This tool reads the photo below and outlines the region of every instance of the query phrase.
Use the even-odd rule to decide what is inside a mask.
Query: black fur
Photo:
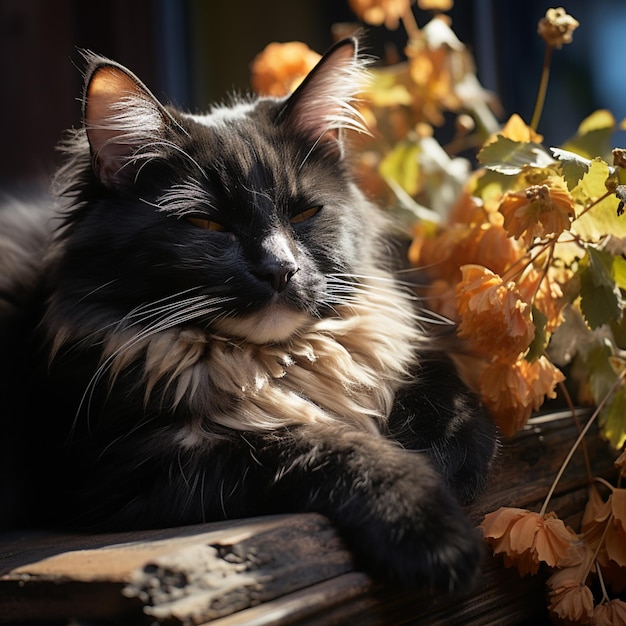
[[[287,328],[269,325],[258,332],[278,334],[277,345],[287,345],[303,326],[344,314],[363,288],[363,272],[377,267],[387,272],[392,263],[383,219],[352,184],[341,135],[348,122],[327,130],[322,105],[318,124],[310,100],[353,57],[355,42],[347,41],[332,49],[302,87],[288,99],[260,99],[213,111],[204,121],[161,106],[130,72],[105,59],[89,57],[85,96],[85,125],[66,142],[67,161],[58,176],[60,210],[5,206],[1,212],[0,259],[6,269],[0,283],[0,367],[2,403],[2,470],[0,523],[107,529],[159,527],[290,511],[319,511],[333,520],[363,566],[375,576],[413,585],[459,588],[470,583],[480,557],[480,542],[457,501],[469,501],[483,486],[494,448],[494,428],[475,398],[460,381],[449,358],[437,352],[436,340],[416,343],[411,374],[398,389],[392,411],[378,421],[382,437],[339,418],[321,423],[293,420],[276,428],[231,428],[216,412],[238,419],[240,396],[225,397],[206,377],[185,387],[171,370],[151,379],[146,367],[152,344],[171,329],[187,328],[209,354],[211,341],[230,341],[236,350],[249,348],[250,329],[270,311],[285,316]],[[158,127],[143,136],[129,135],[129,123],[103,130],[92,120],[103,116],[94,80],[107,71],[136,96],[131,106],[148,105],[146,124]],[[118,352],[106,353],[106,342],[129,331],[131,339]],[[135,347],[139,337],[147,342],[124,364],[114,360]],[[203,229],[188,218],[210,220],[225,232]],[[193,424],[194,445],[179,443]],[[193,402],[180,399],[180,389],[194,395]],[[189,298],[186,308],[175,303]]]

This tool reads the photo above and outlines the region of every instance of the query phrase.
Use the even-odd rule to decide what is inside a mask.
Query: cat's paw
[[[383,508],[364,519],[361,527],[346,534],[346,538],[354,550],[358,563],[376,578],[392,581],[403,586],[448,592],[464,590],[471,586],[475,580],[483,552],[481,539],[478,531],[470,522],[455,499],[443,485],[434,486],[426,492],[413,484],[412,494],[406,492],[412,488],[410,484],[398,485],[379,503]]]

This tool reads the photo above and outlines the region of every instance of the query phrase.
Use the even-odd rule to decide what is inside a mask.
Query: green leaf
[[[601,159],[592,159],[588,172],[584,174],[578,185],[571,192],[573,198],[584,207],[592,207],[572,223],[571,230],[585,241],[592,242],[598,242],[607,235],[626,238],[626,219],[617,215],[618,199],[615,195],[610,195],[599,201],[607,192],[606,183],[607,178],[611,175],[609,165]]]
[[[626,290],[626,260],[621,256],[614,256],[612,264],[612,274],[615,282],[617,286],[621,289]]]
[[[624,316],[619,320],[615,321],[611,323],[611,329],[614,341],[618,348],[622,350],[626,350],[626,316]]]
[[[606,156],[610,155],[611,149],[611,140],[615,127],[615,120],[612,114],[606,110],[597,110],[582,121],[577,131],[576,135],[569,139],[562,147],[566,150],[573,152],[583,157],[591,159],[595,157],[604,155]]]
[[[585,361],[589,372],[588,380],[591,393],[595,403],[599,404],[611,390],[617,379],[617,375],[611,364],[610,359],[613,355],[611,347],[605,343],[599,344],[588,350]]]
[[[419,160],[420,146],[415,142],[399,142],[384,158],[379,166],[379,172],[384,179],[394,181],[411,196],[415,195],[419,189]]]
[[[589,171],[591,161],[573,152],[556,148],[550,148],[551,151],[555,158],[557,158],[561,164],[562,174],[569,190],[573,189],[581,179],[583,175]]]
[[[477,156],[478,161],[488,169],[507,175],[518,175],[526,165],[541,168],[553,165],[555,161],[542,145],[532,142],[520,142],[498,135],[496,140],[484,146]]]
[[[623,384],[616,392],[613,397],[604,408],[600,415],[600,422],[604,435],[613,447],[620,450],[626,440],[626,389]]]
[[[581,310],[589,326],[594,329],[620,319],[622,315],[622,300],[621,293],[615,282],[613,275],[613,256],[605,251],[599,250],[590,246],[585,257],[580,261],[578,273],[580,280]]]

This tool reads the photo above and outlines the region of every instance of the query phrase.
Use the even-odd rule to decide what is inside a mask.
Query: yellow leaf
[[[593,131],[604,129],[613,129],[615,125],[615,119],[611,112],[607,110],[602,109],[596,111],[583,120],[579,126],[578,130],[578,134],[583,135]]]
[[[386,180],[392,180],[399,184],[408,194],[412,196],[416,194],[419,189],[419,170],[420,170],[418,157],[420,152],[420,145],[409,141],[396,144],[392,151],[386,155],[380,164],[379,169],[381,176]]]
[[[615,120],[613,116],[609,111],[603,110],[598,110],[585,119],[580,125],[575,136],[570,139],[561,147],[579,155],[590,159],[599,156],[606,156],[610,155],[611,148],[610,141],[615,128]]]
[[[365,99],[374,105],[382,107],[404,106],[408,106],[412,103],[413,99],[406,85],[408,80],[407,73],[407,66],[404,64],[393,67],[371,70],[371,80],[369,84],[365,95]]]
[[[626,237],[626,221],[617,215],[617,209],[619,202],[618,198],[612,194],[599,201],[598,200],[608,193],[605,184],[609,174],[609,165],[600,158],[595,158],[591,162],[588,172],[584,174],[577,186],[571,192],[573,197],[584,208],[593,205],[590,209],[572,223],[571,231],[589,242],[597,242],[607,235],[612,235],[618,237]],[[582,211],[578,211],[579,216]]]

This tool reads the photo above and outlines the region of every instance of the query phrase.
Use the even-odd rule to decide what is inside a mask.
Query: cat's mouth
[[[311,324],[312,319],[310,315],[287,304],[279,300],[275,300],[261,310],[247,315],[220,319],[217,324],[220,333],[248,341],[257,344],[280,343],[287,341],[300,331]]]

